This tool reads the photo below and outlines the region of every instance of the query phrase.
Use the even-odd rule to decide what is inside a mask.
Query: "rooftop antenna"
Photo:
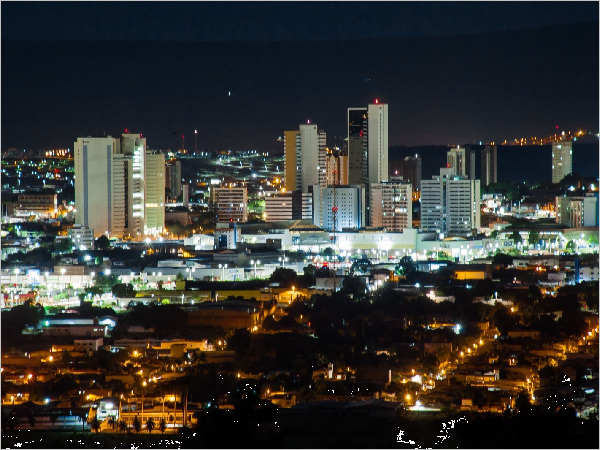
[[[194,136],[195,140],[194,138],[194,152],[196,155],[197,151],[197,129],[195,129]]]
[[[182,153],[185,153],[184,139],[184,135],[182,135]]]

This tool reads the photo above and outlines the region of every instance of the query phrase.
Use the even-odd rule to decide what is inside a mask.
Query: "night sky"
[[[347,106],[362,106],[376,98],[389,104],[391,145],[441,145],[485,141],[547,135],[559,129],[598,131],[599,65],[598,2],[364,3],[211,3],[181,2],[176,4],[131,2],[61,3],[2,2],[2,148],[69,148],[78,135],[118,134],[125,129],[144,133],[151,148],[180,148],[182,134],[186,135],[186,148],[192,148],[194,128],[199,130],[198,150],[249,149],[283,151],[276,138],[308,119],[326,130],[329,145],[342,144]]]

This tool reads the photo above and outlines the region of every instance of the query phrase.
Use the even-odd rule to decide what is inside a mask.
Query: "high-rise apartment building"
[[[370,210],[371,218],[370,225],[373,227],[382,227],[389,231],[400,232],[404,229],[408,229],[412,228],[412,185],[405,183],[399,183],[385,182],[371,184],[370,195]]]
[[[491,184],[497,183],[497,145],[486,145],[484,149],[481,150],[481,184],[484,186],[488,186]]]
[[[76,222],[85,227],[93,229],[97,236],[104,234],[122,236],[138,237],[142,235],[161,233],[164,229],[164,168],[155,168],[156,162],[160,159],[164,162],[164,156],[155,156],[146,149],[146,139],[140,134],[123,134],[120,139],[109,136],[78,138],[74,145],[75,187],[76,203]],[[148,187],[152,191],[150,204],[151,209],[148,217],[146,205]],[[147,154],[152,160],[150,178],[148,184],[146,175],[149,169],[146,164]]]
[[[182,192],[181,165],[181,161],[179,160],[173,159],[166,162],[165,167],[165,187],[169,192],[168,199],[173,201],[177,201]]]
[[[247,187],[236,187],[234,188],[215,188],[211,189],[211,200],[212,208],[218,223],[231,222],[247,222],[248,218],[247,199]]]
[[[397,162],[394,171],[394,178],[402,180],[403,182],[411,184],[413,190],[419,192],[420,191],[422,176],[422,160],[420,156],[417,155],[405,157],[403,161]]]
[[[319,130],[316,124],[301,124],[298,131],[288,131],[284,132],[284,151],[286,182],[286,189],[291,191],[300,190],[305,193],[309,193],[309,188],[315,185],[326,186],[326,134],[323,130]]]
[[[456,235],[470,235],[473,229],[480,231],[480,180],[467,180],[467,177],[455,175],[452,168],[444,168],[440,170],[440,175],[432,177],[432,180],[423,180],[421,195],[421,227],[422,231],[445,233]]]
[[[559,183],[563,178],[572,173],[572,141],[568,140],[562,140],[560,141],[556,141],[552,143],[552,183]]]

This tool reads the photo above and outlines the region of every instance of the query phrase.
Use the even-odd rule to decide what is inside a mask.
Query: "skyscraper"
[[[309,188],[315,185],[326,186],[326,134],[323,130],[319,130],[316,124],[301,124],[298,131],[286,131],[284,134],[285,170],[286,178],[286,189],[291,191],[300,190],[305,193],[309,193]],[[291,142],[295,142],[294,147]]]
[[[112,234],[122,236],[127,225],[127,211],[128,201],[126,189],[127,180],[125,175],[129,167],[118,152],[120,143],[118,139],[107,137],[94,137],[78,138],[74,145],[75,197],[76,205],[75,222],[93,230],[95,235]],[[117,176],[113,180],[113,171]]]
[[[497,183],[497,146],[493,145],[486,145],[484,149],[481,150],[481,184],[484,186],[488,186],[491,184]]]
[[[369,104],[367,108],[348,108],[348,181],[350,185],[361,184],[365,187],[367,199],[369,196],[369,184],[378,183],[388,180],[388,105],[375,100],[375,103]],[[366,218],[370,222],[370,215],[367,210]]]
[[[560,141],[556,141],[552,143],[552,183],[559,183],[563,178],[572,173],[572,141],[562,140]]]

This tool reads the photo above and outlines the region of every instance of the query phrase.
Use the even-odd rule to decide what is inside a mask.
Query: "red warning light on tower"
[[[375,99],[375,104],[378,104],[378,99]]]

